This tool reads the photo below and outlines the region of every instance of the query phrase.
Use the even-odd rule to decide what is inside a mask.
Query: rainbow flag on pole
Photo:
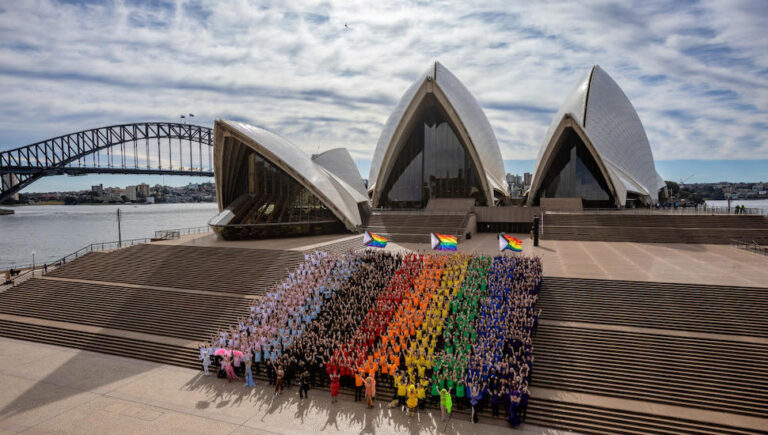
[[[431,245],[433,250],[450,251],[456,251],[458,242],[456,236],[439,234],[437,233],[431,233]]]
[[[379,235],[366,231],[364,234],[363,245],[367,247],[384,248],[388,244],[388,239]]]
[[[501,251],[510,250],[516,252],[522,252],[522,241],[512,236],[503,233],[499,235],[499,250]]]

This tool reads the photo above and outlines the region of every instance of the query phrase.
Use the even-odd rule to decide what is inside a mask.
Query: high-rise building
[[[124,189],[123,194],[129,201],[136,201],[137,197],[137,191],[136,186],[133,185],[129,185]]]
[[[149,195],[149,185],[145,183],[142,183],[136,186],[136,192],[138,197],[148,197]]]

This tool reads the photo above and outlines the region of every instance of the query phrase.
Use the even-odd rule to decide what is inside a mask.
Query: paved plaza
[[[310,399],[300,401],[296,386],[276,398],[267,384],[261,382],[253,389],[245,388],[242,383],[230,384],[214,376],[204,377],[198,371],[120,357],[60,347],[0,338],[0,345],[4,350],[0,355],[0,433],[58,434],[181,433],[255,434],[303,434],[319,432],[333,434],[487,434],[504,433],[531,434],[556,434],[564,432],[527,425],[513,432],[505,426],[469,423],[467,414],[457,414],[447,422],[441,422],[439,413],[425,411],[410,419],[398,409],[387,409],[385,401],[379,401],[375,410],[369,410],[361,403],[354,403],[351,397],[341,395],[338,403],[331,405],[328,391],[310,390]]]
[[[540,246],[535,248],[528,234],[515,234],[523,243],[523,253],[537,255],[542,257],[545,276],[640,281],[667,282],[716,285],[759,287],[768,287],[768,258],[754,253],[737,249],[728,245],[710,244],[682,244],[541,240]],[[201,246],[304,250],[310,248],[322,249],[323,245],[349,239],[351,235],[265,240],[235,241],[218,241],[212,234],[191,236],[168,243]],[[497,233],[475,233],[470,240],[459,242],[459,251],[498,255]],[[387,248],[393,250],[429,250],[429,244],[404,243],[400,244],[390,243]]]

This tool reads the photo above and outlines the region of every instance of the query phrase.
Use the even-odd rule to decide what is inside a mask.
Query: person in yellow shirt
[[[426,366],[420,362],[417,365],[417,369],[418,375],[421,379],[422,378],[425,376]]]
[[[418,407],[423,410],[425,406],[426,400],[426,393],[429,382],[425,377],[420,377],[417,387],[417,391]]]
[[[410,384],[407,388],[407,399],[406,403],[408,408],[408,416],[414,416],[418,402],[417,392],[416,388],[414,384]]]
[[[403,408],[406,404],[407,385],[404,380],[402,374],[400,374],[395,377],[395,380],[397,391],[398,404]]]

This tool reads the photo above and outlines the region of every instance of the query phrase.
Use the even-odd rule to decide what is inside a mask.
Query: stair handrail
[[[662,207],[658,208],[654,207],[626,208],[589,208],[578,210],[564,210],[550,209],[543,211],[548,214],[568,214],[585,215],[614,214],[619,215],[623,214],[628,215],[751,215],[764,216],[768,217],[768,209],[753,207],[746,207],[737,214],[735,207],[719,206],[709,206],[705,205],[696,207]]]
[[[740,249],[756,253],[762,255],[768,256],[768,246],[762,245],[755,240],[750,240],[748,241],[736,239],[731,239],[731,246]]]
[[[139,238],[115,241],[97,242],[92,243],[48,263],[44,263],[44,266],[36,265],[34,267],[30,264],[26,266],[13,267],[10,269],[16,269],[21,272],[14,277],[10,277],[9,281],[11,286],[15,286],[17,281],[23,281],[29,278],[36,270],[40,270],[46,267],[48,272],[54,270],[63,265],[88,253],[110,250],[120,249],[152,242],[152,238],[146,237],[144,238]],[[160,232],[165,231],[170,231],[179,232],[180,235],[188,235],[204,233],[212,231],[208,225],[201,227],[190,227],[167,230],[160,230]],[[7,283],[0,283],[0,286],[7,284]]]

